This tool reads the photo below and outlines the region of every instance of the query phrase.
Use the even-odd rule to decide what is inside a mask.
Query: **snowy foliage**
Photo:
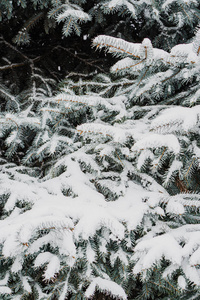
[[[27,88],[18,93],[11,93],[18,84],[11,86],[9,79],[0,85],[1,108],[0,113],[0,263],[0,295],[6,299],[59,299],[80,300],[93,298],[97,295],[119,299],[192,299],[199,298],[200,277],[199,266],[200,244],[199,240],[200,180],[200,79],[200,29],[194,31],[199,15],[199,3],[195,0],[168,0],[150,1],[146,0],[76,1],[45,1],[31,0],[28,7],[28,1],[0,1],[2,23],[13,18],[16,6],[27,13],[24,27],[12,40],[21,47],[10,45],[12,50],[24,58],[29,69],[30,81]],[[111,12],[119,21],[119,25],[129,23],[140,31],[144,19],[148,27],[157,31],[156,38],[138,33],[137,42],[126,42],[119,33],[117,37],[102,34],[93,39],[93,48],[106,51],[109,58],[113,55],[115,62],[109,74],[88,74],[88,80],[76,80],[70,75],[55,89],[55,73],[36,68],[34,63],[38,58],[29,58],[25,53],[29,48],[23,45],[31,41],[31,29],[44,19],[46,33],[57,26],[62,28],[65,38],[74,33],[81,36],[81,28],[87,22],[92,22],[94,31],[98,26]],[[8,69],[10,78],[15,67],[7,60],[0,70]],[[110,33],[116,32],[116,24],[111,24]],[[27,50],[22,54],[20,47]],[[185,39],[180,42],[180,36]]]
[[[63,36],[68,36],[74,33],[79,36],[81,33],[81,27],[83,23],[93,21],[95,27],[102,23],[106,23],[108,14],[118,15],[118,20],[125,24],[124,17],[127,19],[127,24],[132,25],[133,29],[137,32],[136,24],[140,24],[143,19],[151,27],[155,29],[160,28],[160,31],[154,30],[158,33],[155,42],[158,46],[162,46],[166,49],[170,49],[173,43],[168,39],[169,33],[173,40],[182,40],[182,32],[188,35],[186,28],[194,29],[199,21],[200,14],[199,3],[197,0],[159,0],[155,1],[143,0],[138,1],[134,0],[108,0],[102,1],[92,0],[68,0],[70,1],[62,0],[30,0],[28,4],[27,0],[11,1],[2,0],[0,4],[0,21],[9,20],[13,18],[16,7],[25,10],[27,14],[22,26],[14,38],[14,42],[21,45],[30,43],[33,29],[38,23],[42,21],[44,25],[44,29],[47,34],[61,22],[63,25],[62,30]],[[148,31],[148,26],[145,24],[145,31]],[[112,24],[117,28],[119,24]],[[90,33],[95,31],[91,28]]]

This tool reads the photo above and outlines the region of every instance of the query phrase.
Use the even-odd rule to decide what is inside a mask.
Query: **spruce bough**
[[[10,24],[16,24],[19,12],[23,12],[23,27],[7,37],[1,36],[2,51],[0,91],[1,99],[0,124],[0,187],[0,249],[1,253],[0,268],[0,294],[3,299],[111,299],[194,299],[199,297],[199,224],[200,136],[199,74],[200,58],[200,32],[197,26],[199,15],[199,5],[197,1],[159,1],[151,4],[147,1],[111,1],[98,2],[78,1],[31,1],[28,7],[26,1],[1,1],[2,28],[6,31]],[[81,39],[89,40],[95,35],[92,51],[87,48],[88,53],[102,53],[102,48],[113,64],[108,74],[99,64],[73,51]],[[38,38],[47,43],[46,34],[52,37],[54,43],[61,37],[60,44],[49,45],[50,53],[60,50],[63,65],[56,65],[57,57],[39,54],[40,46],[31,52],[30,48]],[[65,57],[63,53],[68,53],[77,67],[87,64],[86,73],[72,70],[60,84],[55,68],[64,68]],[[44,31],[40,36],[34,35],[33,25],[37,32],[39,24],[45,24]],[[127,27],[128,23],[139,33],[131,38]],[[73,40],[72,49],[65,48],[64,41]],[[105,36],[103,24],[109,25]],[[63,71],[61,77],[67,74]]]

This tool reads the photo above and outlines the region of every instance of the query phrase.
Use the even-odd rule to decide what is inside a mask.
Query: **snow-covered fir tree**
[[[200,192],[200,108],[199,100],[200,32],[198,25],[200,14],[200,6],[197,0],[171,0],[149,1],[145,0],[79,1],[21,1],[1,1],[0,6],[3,33],[0,41],[2,48],[0,90],[0,225],[0,298],[5,299],[75,300],[94,299],[199,299],[200,282],[200,226],[199,222]],[[91,49],[84,50],[91,38],[100,33],[93,40]],[[83,55],[77,52],[83,43]],[[102,58],[105,54],[105,63],[102,68]],[[113,63],[109,73],[107,64]],[[64,46],[69,41],[71,48]],[[94,57],[86,56],[86,51]]]

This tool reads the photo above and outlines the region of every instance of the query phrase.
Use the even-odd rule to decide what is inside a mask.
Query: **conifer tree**
[[[129,0],[117,1],[35,1],[1,1],[2,28],[6,29],[11,24],[16,24],[16,16],[23,11],[23,29],[14,28],[13,39],[2,36],[1,43],[7,49],[2,49],[3,57],[1,85],[0,138],[0,249],[1,253],[0,268],[0,298],[5,299],[112,299],[199,299],[199,251],[200,161],[200,107],[199,102],[200,32],[197,26],[199,15],[199,1],[167,0],[150,2]],[[38,39],[33,31],[42,20],[46,33],[61,31],[65,41],[69,41],[69,36],[81,35],[79,40],[87,33],[87,38],[99,33],[102,20],[108,27],[106,36],[103,32],[93,40],[93,52],[106,49],[108,60],[115,61],[109,74],[102,73],[99,64],[78,56],[79,62],[94,67],[93,73],[79,75],[75,72],[59,83],[54,69],[52,56],[46,63],[47,55],[30,52],[30,48]],[[138,34],[128,42],[121,38],[130,36],[128,31],[120,31],[120,24],[132,26]],[[58,48],[62,50],[62,60],[67,49],[62,45],[49,45],[51,52]],[[27,77],[17,71],[21,66]],[[108,22],[112,13],[114,24]]]

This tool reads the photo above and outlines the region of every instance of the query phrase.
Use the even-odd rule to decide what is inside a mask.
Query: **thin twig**
[[[79,60],[85,64],[96,68],[100,71],[104,73],[106,73],[105,70],[98,66],[87,60],[82,58],[76,54],[72,52],[68,49],[62,46],[59,45],[55,47],[52,50],[52,52],[58,49],[61,49],[65,51],[71,55],[72,56]]]

